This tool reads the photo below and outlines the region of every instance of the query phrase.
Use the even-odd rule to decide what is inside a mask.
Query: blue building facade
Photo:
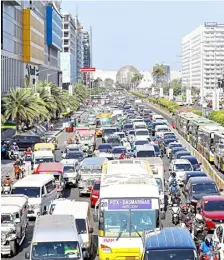
[[[62,49],[62,18],[60,14],[55,10],[53,6],[46,6],[46,43],[56,48],[61,51]]]

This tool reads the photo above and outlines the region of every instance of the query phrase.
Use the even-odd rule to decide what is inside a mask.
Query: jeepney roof
[[[35,151],[33,154],[34,157],[42,157],[40,158],[45,157],[53,157],[54,156],[52,150],[37,150],[39,151]]]
[[[140,175],[136,173],[132,173],[128,175],[126,174],[121,173],[119,174],[104,175],[101,179],[100,197],[102,198],[127,197],[131,197],[135,196],[135,190],[137,195],[141,197],[142,196],[146,196],[146,194],[150,197],[158,197],[159,195],[159,189],[155,179],[153,177],[151,178],[150,179],[148,174],[142,174]]]
[[[61,241],[59,242],[66,241],[79,241],[78,234],[76,227],[75,220],[73,216],[69,215],[43,215],[45,216],[41,216],[37,217],[35,224],[32,241],[35,242],[44,242]]]
[[[197,125],[201,125],[212,124],[214,125],[214,121],[212,121],[206,118],[200,117],[193,119],[191,122]]]
[[[107,169],[114,168],[116,164],[119,168],[121,165],[122,169],[121,167],[122,170],[125,167],[129,169],[130,169],[129,167],[130,165],[133,170],[132,166],[133,167],[135,167],[135,165],[137,165],[136,167],[141,167],[150,170],[150,168],[147,161],[143,159],[126,159],[122,160],[116,160],[108,161],[107,164]],[[123,166],[124,164],[124,167]]]
[[[192,112],[182,112],[179,114],[180,116],[181,117],[188,120],[191,119],[192,119],[200,117]]]
[[[81,163],[81,167],[85,167],[99,165],[104,165],[102,164],[108,160],[106,158],[98,157],[93,157],[91,158],[85,158]]]
[[[209,133],[214,132],[221,130],[224,130],[224,128],[220,125],[214,122],[214,124],[204,125],[200,126],[199,128],[204,131],[207,132],[211,132]]]
[[[55,179],[53,175],[45,174],[31,174],[33,175],[29,175],[21,179],[14,183],[12,188],[21,187],[41,187],[48,182]]]
[[[24,206],[28,201],[28,197],[24,195],[16,195],[11,194],[13,195],[2,195],[1,198],[1,212],[4,213],[12,213],[16,212]]]
[[[143,160],[147,160],[147,161],[151,168],[152,165],[153,166],[163,166],[164,164],[161,158],[159,157],[151,157]]]
[[[193,241],[189,232],[186,228],[176,227],[166,227],[168,228],[164,228],[160,231],[159,232],[146,234],[145,246],[145,250],[159,250],[178,249],[191,249],[196,250],[196,247]]]

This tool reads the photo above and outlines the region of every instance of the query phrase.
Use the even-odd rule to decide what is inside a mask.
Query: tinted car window
[[[215,200],[213,201],[205,201],[204,204],[204,210],[207,211],[224,211],[224,200]]]
[[[155,157],[155,152],[153,151],[138,151],[137,154],[138,159],[139,158],[148,157]]]
[[[197,183],[199,184],[194,184],[192,185],[193,189],[193,193],[203,193],[207,194],[212,193],[218,193],[218,190],[215,184],[211,183]]]
[[[116,153],[114,154],[118,153],[119,154],[123,152],[124,150],[126,153],[126,149],[124,148],[114,148],[113,150],[112,148],[112,153]]]
[[[149,141],[147,140],[137,140],[139,141],[135,141],[135,146],[138,145],[150,144],[149,143]]]

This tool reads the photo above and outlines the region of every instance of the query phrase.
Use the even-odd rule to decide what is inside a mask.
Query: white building
[[[63,88],[68,88],[69,85],[77,82],[77,78],[76,59],[76,28],[75,21],[70,13],[62,13],[63,35],[63,40],[62,44],[63,50],[61,54],[61,62],[62,78]]]
[[[180,80],[181,80],[182,76],[182,72],[180,71],[171,71],[170,74],[170,79],[171,81],[175,79]]]
[[[184,86],[195,87],[200,88],[201,92],[203,96],[210,92],[212,92],[215,87],[218,86],[218,80],[221,76],[224,65],[224,25],[220,25],[215,23],[206,23],[198,27],[188,34],[182,39],[182,82]]]

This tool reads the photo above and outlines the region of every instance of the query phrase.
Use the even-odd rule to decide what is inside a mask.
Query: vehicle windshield
[[[91,136],[81,136],[80,139],[82,141],[89,141],[93,139],[93,137]]]
[[[65,152],[66,153],[77,151],[79,151],[80,148],[78,147],[74,147],[76,148],[67,148]]]
[[[117,135],[121,138],[125,138],[125,134],[123,133],[118,133],[120,134],[115,134]]]
[[[3,214],[1,214],[1,224],[6,224],[13,223],[13,215]]]
[[[137,156],[138,158],[149,157],[155,157],[155,152],[152,150],[147,150],[145,151],[139,151],[137,152]]]
[[[181,148],[183,146],[181,144],[177,143],[173,144],[168,145],[170,146],[170,148],[178,147]]]
[[[112,144],[113,148],[115,146],[119,146],[121,144],[119,139],[115,138],[108,138],[108,142]]]
[[[116,132],[117,129],[106,129],[103,131],[103,135],[111,135]]]
[[[93,169],[84,168],[80,170],[82,171],[81,172],[84,174],[101,174],[102,173],[102,169]]]
[[[73,172],[75,171],[74,166],[69,166],[65,165],[64,167],[64,171],[62,172],[66,173]]]
[[[83,158],[83,154],[81,153],[76,152],[72,153],[67,153],[65,157],[65,159],[76,159]]]
[[[157,132],[165,132],[169,130],[168,128],[161,128],[157,129]]]
[[[54,158],[52,157],[38,157],[40,158],[36,157],[35,158],[34,164],[35,162],[35,164],[46,163],[54,162]]]
[[[216,185],[212,183],[202,183],[198,184],[194,184],[192,185],[193,187],[193,193],[200,193],[207,194],[214,193],[218,193],[218,190]]]
[[[149,141],[147,140],[139,140],[135,141],[135,146],[138,145],[150,144],[149,143]]]
[[[93,188],[93,190],[99,191],[100,189],[100,183],[96,183]]]
[[[126,148],[125,147],[123,148],[114,148],[112,151],[113,154],[121,154],[122,152],[126,152]]]
[[[178,153],[176,154],[176,158],[179,159],[183,156],[189,156],[191,154],[188,152],[184,153]]]
[[[23,194],[30,198],[39,198],[40,196],[40,187],[13,187],[12,192],[12,194]]]
[[[39,242],[37,243],[33,242],[32,245],[32,259],[36,260],[51,259],[62,259],[66,258],[79,259],[81,258],[81,253],[79,245],[80,244],[76,241],[68,241],[64,242]]]
[[[112,146],[109,144],[100,144],[98,148],[99,152],[101,150],[105,150],[112,149]]]
[[[129,131],[129,135],[135,135],[135,131],[133,130],[131,131]]]
[[[217,200],[217,201],[215,200],[213,201],[205,201],[204,206],[204,210],[207,211],[220,211],[224,212],[224,200],[219,200],[221,201]]]
[[[136,131],[136,136],[142,135],[141,136],[143,135],[146,136],[150,135],[149,134],[149,132],[145,130],[141,131]]]
[[[172,139],[176,140],[176,138],[175,134],[170,132],[171,133],[165,133],[164,135],[164,139]]]
[[[135,129],[139,129],[146,128],[146,125],[144,124],[140,125],[136,125],[135,128]]]
[[[143,231],[148,229],[152,230],[156,228],[157,214],[156,210],[117,210],[115,211],[112,210],[108,211],[104,211],[104,217],[105,221],[104,224],[105,232],[105,236],[116,236],[120,235],[122,237],[134,236],[138,236],[137,232],[136,234],[136,230],[139,232],[143,232]]]
[[[131,124],[128,124],[124,125],[123,129],[125,130],[132,129],[133,129],[133,125]]]
[[[166,260],[170,259],[175,260],[195,260],[194,250],[192,249],[168,249],[164,250],[147,250],[147,254],[146,255],[145,260],[149,260],[153,259],[160,260]]]
[[[185,163],[181,164],[175,164],[174,168],[175,168],[176,171],[192,171],[193,169],[192,170],[192,165],[189,163],[183,164]]]
[[[78,233],[79,234],[86,234],[87,232],[85,219],[76,219],[76,225]]]

